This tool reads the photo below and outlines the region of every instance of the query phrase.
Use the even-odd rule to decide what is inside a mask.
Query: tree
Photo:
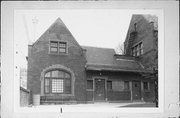
[[[124,49],[124,45],[123,44],[119,44],[117,48],[116,47],[116,52],[119,54],[124,55],[125,54]]]

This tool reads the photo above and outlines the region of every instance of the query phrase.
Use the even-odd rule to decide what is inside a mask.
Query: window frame
[[[50,45],[49,43],[50,46],[50,53],[58,53],[58,46],[58,41],[50,41]],[[57,50],[57,51],[53,51],[51,50],[52,48],[56,48]],[[56,43],[57,45],[57,46],[53,46],[52,43]]]
[[[130,81],[124,81],[124,91],[129,91],[130,89]],[[128,88],[125,88],[125,83],[128,82]]]
[[[138,56],[136,57],[141,56],[143,55],[143,44],[141,40],[140,42],[139,42],[132,46],[131,51],[132,56]]]
[[[143,81],[143,89],[145,91],[150,91],[150,82],[146,81]],[[145,84],[144,83],[147,82],[147,88],[146,90],[144,86]]]
[[[107,80],[107,89],[108,91],[112,91],[113,90],[112,87],[113,89],[112,84],[112,80]],[[110,82],[111,84],[111,88],[109,89],[108,83]]]
[[[67,51],[67,42],[65,42],[59,41],[58,44],[58,49],[59,53],[66,53]],[[61,52],[60,49],[65,49],[65,52]],[[65,44],[65,47],[64,47],[59,44]]]
[[[94,80],[88,79],[87,82],[87,89],[85,90],[92,91],[94,90]],[[88,88],[88,81],[92,81],[92,88]]]
[[[44,93],[49,94],[50,92],[51,85],[51,81],[49,79],[45,78],[44,81]],[[49,85],[47,86],[46,84],[46,80],[48,80]],[[48,91],[47,93],[46,88],[47,87],[48,87]]]
[[[67,41],[57,40],[50,39],[49,42],[49,54],[58,55],[67,55],[68,53],[68,42]],[[57,44],[57,52],[55,52],[51,51],[51,42],[56,42]],[[60,44],[60,43],[64,43],[65,45],[65,47],[64,48],[62,47],[60,48]],[[65,49],[65,52],[60,52],[60,49],[61,49]]]
[[[56,69],[51,70],[47,71],[44,75],[44,93],[47,94],[72,94],[72,77],[70,73],[64,70]],[[63,80],[63,92],[53,92],[52,89],[52,81],[56,79],[57,80]],[[61,71],[64,72],[64,77],[52,77],[52,72],[54,71],[59,71],[57,72]],[[70,91],[71,92],[67,92],[66,89],[67,89],[65,84],[67,83],[65,82],[67,79],[70,80],[70,89],[69,87]],[[46,85],[45,81],[48,80],[49,80],[49,92],[46,91]],[[50,71],[50,77],[45,77],[46,73],[49,73]],[[70,74],[69,75],[69,77],[66,77],[65,74],[66,73]]]
[[[59,78],[61,79],[57,78],[51,78],[50,82],[51,80],[51,87],[50,92],[53,94],[65,94],[65,91],[64,93],[65,89],[64,84],[64,79]],[[53,84],[53,80],[58,80],[62,80],[63,85],[64,86],[60,88],[64,88],[62,90],[62,92],[57,92],[57,88],[58,87],[54,88],[55,91],[56,89],[56,92],[53,92],[53,87],[54,87]],[[58,81],[54,81],[56,82]],[[57,84],[58,83],[56,83],[56,84]]]

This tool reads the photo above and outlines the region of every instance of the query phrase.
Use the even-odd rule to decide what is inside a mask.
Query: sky
[[[79,44],[85,46],[89,46],[109,48],[117,49],[117,47],[123,43],[125,39],[127,33],[131,18],[133,13],[137,13],[132,10],[112,9],[73,9],[75,10],[69,9],[65,9],[63,10],[20,10],[15,12],[14,21],[14,35],[16,44],[15,46],[18,51],[20,61],[21,59],[23,60],[21,66],[27,67],[25,66],[27,62],[26,63],[25,57],[27,56],[28,52],[28,44],[33,44],[50,26],[50,25],[54,23],[57,18],[61,18],[61,19],[72,34]]]
[[[118,43],[122,43],[126,34],[129,25],[128,25],[130,21],[131,15],[121,10],[59,10],[58,12],[50,13],[30,14],[28,14],[24,15],[27,24],[30,40],[33,42],[38,39],[43,32],[48,29],[48,28],[58,17],[61,18],[64,23],[73,35],[79,44],[82,45],[96,46],[101,47],[114,48],[116,47]],[[35,18],[37,20],[36,24],[33,24],[31,20]],[[35,35],[35,39],[34,36],[34,31],[36,32]],[[104,42],[103,44],[101,43]]]

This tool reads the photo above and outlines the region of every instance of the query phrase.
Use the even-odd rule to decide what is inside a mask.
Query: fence
[[[29,104],[30,95],[30,91],[21,87],[20,88],[20,106],[28,106]]]

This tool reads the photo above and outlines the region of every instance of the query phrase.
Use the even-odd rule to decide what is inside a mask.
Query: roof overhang
[[[119,66],[115,66],[111,65],[113,66],[107,65],[94,65],[86,64],[85,68],[86,68],[87,71],[103,71],[118,72],[126,72],[141,73],[152,73],[152,72],[148,70],[142,69],[138,68],[140,69],[134,68],[124,68]]]

